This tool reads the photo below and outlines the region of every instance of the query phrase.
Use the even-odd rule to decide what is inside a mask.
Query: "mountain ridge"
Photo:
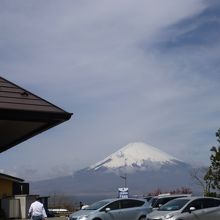
[[[146,170],[147,169],[151,168],[158,169],[165,164],[173,164],[184,161],[182,161],[148,144],[146,144],[142,142],[135,142],[127,145],[117,151],[104,159],[92,165],[87,168],[89,170],[96,170],[101,169],[99,168],[106,169],[105,168],[114,172],[116,170],[121,168],[125,169],[123,170],[129,172],[134,172],[138,169]]]
[[[73,175],[44,181],[33,182],[31,188],[31,192],[36,194],[41,193],[45,195],[55,192],[64,193],[70,195],[85,195],[89,196],[106,195],[114,197],[117,196],[117,189],[120,187],[124,187],[124,180],[120,177],[126,174],[127,180],[127,185],[131,194],[145,194],[159,188],[165,191],[169,191],[181,187],[185,187],[190,188],[191,184],[190,170],[192,169],[191,165],[184,162],[150,145],[140,142],[137,142],[129,144],[102,160],[92,165],[80,170],[76,171]]]

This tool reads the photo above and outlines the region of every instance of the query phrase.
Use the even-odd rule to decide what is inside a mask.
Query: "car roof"
[[[191,194],[163,194],[153,197],[156,198],[160,198],[175,197],[190,197],[193,195]]]
[[[131,198],[112,198],[101,200],[99,201],[113,202],[113,201],[126,200],[124,199],[129,200],[136,200],[146,202],[146,200],[141,198],[133,198],[129,197]]]
[[[191,196],[190,197],[182,197],[174,199],[176,200],[180,200],[187,199],[188,198],[189,200],[189,201],[197,199],[205,199],[203,198],[213,199],[220,200],[220,198],[212,197],[197,196]]]
[[[96,202],[102,201],[111,202],[118,200],[115,198],[108,198],[110,199],[105,199],[97,201]]]

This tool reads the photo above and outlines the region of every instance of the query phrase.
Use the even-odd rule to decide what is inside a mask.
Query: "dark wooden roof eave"
[[[0,141],[0,153],[28,139],[53,127],[70,119],[73,114],[67,112],[55,105],[41,98],[13,83],[1,77],[0,78],[0,130],[1,134]]]
[[[24,180],[20,178],[11,176],[3,173],[0,173],[0,178],[13,181],[16,182],[24,182]]]
[[[25,121],[59,121],[61,122],[69,120],[73,114],[64,111],[62,112],[52,112],[46,111],[48,112],[40,111],[30,111],[26,110],[8,109],[0,109],[0,120],[4,120]]]
[[[66,111],[60,112],[51,112],[31,111],[24,110],[4,109],[0,109],[0,120],[18,121],[35,122],[43,122],[43,123],[34,129],[27,133],[14,140],[9,140],[8,143],[3,146],[0,146],[0,153],[1,153],[29,139],[30,138],[35,136],[45,131],[62,123],[70,119],[72,115],[72,113],[64,112]]]
[[[31,132],[27,133],[26,135],[22,136],[19,138],[13,141],[7,143],[9,144],[2,146],[1,145],[0,152],[1,153],[21,143],[41,133],[53,127],[54,127],[63,122],[64,121],[54,121],[52,122],[48,122],[47,124],[40,126]]]

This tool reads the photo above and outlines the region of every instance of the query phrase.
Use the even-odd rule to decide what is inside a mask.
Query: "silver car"
[[[180,220],[220,220],[220,199],[207,197],[183,197],[185,198],[181,198],[175,199],[169,202],[162,206],[156,211],[154,211],[147,216],[147,220]]]
[[[161,206],[174,199],[175,199],[183,197],[188,197],[192,195],[190,194],[171,194],[167,193],[169,194],[161,194],[157,196],[152,197],[149,202],[149,207],[151,210],[152,211],[159,209]]]
[[[69,220],[146,220],[146,216],[148,211],[147,205],[147,201],[143,199],[137,199],[126,198],[122,199],[108,199],[99,201],[90,205],[84,209],[79,211],[75,212],[69,216]]]

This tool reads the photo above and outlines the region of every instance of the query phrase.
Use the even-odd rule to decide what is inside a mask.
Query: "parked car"
[[[147,220],[157,220],[161,219],[172,220],[219,220],[220,218],[220,199],[207,197],[183,197],[185,198],[181,198],[175,199],[169,202],[162,206],[157,210],[152,212],[147,216]]]
[[[148,212],[147,203],[147,201],[143,199],[138,199],[126,198],[122,199],[116,198],[118,199],[108,199],[99,201],[94,203],[90,205],[84,209],[73,213],[69,216],[69,220],[145,220]]]
[[[143,198],[146,199],[148,203],[152,198],[154,196],[147,196]]]
[[[188,197],[192,195],[190,194],[160,194],[160,195],[152,197],[149,202],[149,207],[151,210],[151,211],[159,209],[161,206],[174,199],[184,197]]]

